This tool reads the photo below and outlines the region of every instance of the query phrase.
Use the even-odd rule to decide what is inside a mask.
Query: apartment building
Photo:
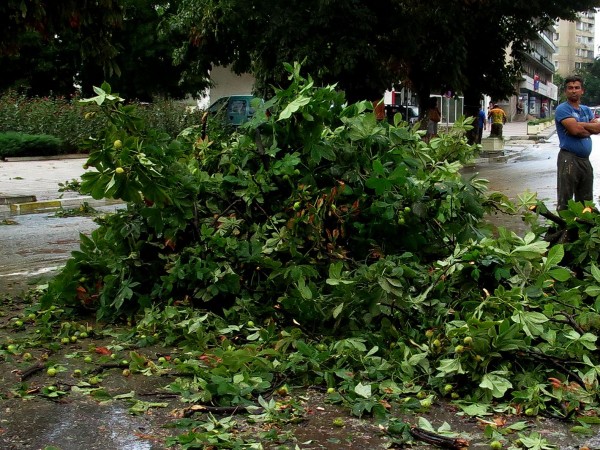
[[[560,20],[556,25],[556,29],[553,39],[557,49],[554,55],[554,65],[558,74],[564,77],[577,72],[587,65],[593,63],[594,59],[595,17],[595,10],[579,13],[576,21],[572,21]]]
[[[549,116],[549,112],[553,110],[558,98],[558,88],[553,82],[553,76],[556,68],[552,60],[557,47],[553,41],[554,29],[550,29],[540,33],[537,40],[531,43],[530,50],[522,62],[523,71],[518,86],[518,96],[509,99],[510,107],[507,116],[512,119],[514,113],[514,120],[525,120],[528,116],[539,117]]]

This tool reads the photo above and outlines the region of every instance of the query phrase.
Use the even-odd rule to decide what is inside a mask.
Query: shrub
[[[80,103],[77,95],[71,98],[57,97],[37,97],[31,98],[13,91],[6,91],[0,97],[0,132],[17,132],[35,135],[45,134],[55,136],[63,142],[64,152],[80,152],[85,148],[85,143],[90,137],[97,138],[99,130],[104,130],[107,125],[106,117],[100,114],[88,114],[91,110],[89,105]],[[159,99],[151,104],[139,104],[139,115],[149,127],[168,134],[172,139],[184,129],[193,125],[200,125],[202,112],[197,110],[191,110],[175,100]]]
[[[60,139],[54,136],[41,134],[42,135],[32,135],[16,132],[7,132],[5,133],[0,133],[0,157],[15,156],[44,156],[65,153],[65,147]]]

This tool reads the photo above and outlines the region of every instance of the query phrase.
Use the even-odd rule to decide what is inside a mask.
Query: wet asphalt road
[[[29,287],[40,283],[58,270],[70,256],[71,252],[79,248],[79,237],[80,233],[89,235],[97,226],[90,217],[56,217],[54,213],[41,213],[39,214],[17,215],[0,219],[0,295],[7,293],[17,293]],[[106,211],[113,211],[116,206],[97,208]]]
[[[14,221],[13,225],[3,225],[0,217],[0,296],[4,293],[16,293],[40,282],[58,269],[66,260],[72,251],[79,248],[79,233],[89,234],[97,226],[91,218],[83,217],[60,218],[51,213],[44,213],[8,217],[8,221]],[[555,133],[547,142],[537,143],[533,141],[510,141],[505,151],[510,157],[507,162],[491,162],[486,159],[479,159],[475,165],[464,170],[465,175],[478,173],[480,177],[489,180],[489,190],[502,192],[513,199],[526,191],[537,192],[538,198],[547,200],[547,206],[551,209],[555,208],[556,188],[556,157],[558,150],[558,139]],[[591,158],[596,170],[597,178],[600,173],[600,136],[594,136],[594,150]],[[595,182],[595,199],[600,198],[600,178]],[[113,206],[105,207],[107,211],[114,210]]]

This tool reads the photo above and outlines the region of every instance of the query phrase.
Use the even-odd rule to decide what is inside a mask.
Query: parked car
[[[239,126],[248,120],[254,115],[255,111],[254,104],[263,101],[249,94],[247,95],[233,95],[219,98],[209,106],[208,110],[209,114],[222,114],[228,123],[234,126]]]
[[[419,120],[419,109],[417,106],[409,105],[386,105],[386,115],[390,123],[393,123],[393,118],[396,113],[400,113],[402,115],[402,119],[412,125]]]

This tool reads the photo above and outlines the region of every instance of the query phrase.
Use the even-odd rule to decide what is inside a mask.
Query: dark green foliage
[[[17,156],[42,156],[55,155],[65,153],[65,147],[60,139],[56,137],[48,135],[32,135],[15,132],[0,133],[0,157]]]
[[[83,274],[98,281],[95,306],[106,316],[135,311],[151,302],[166,303],[186,298],[215,310],[252,303],[264,304],[265,312],[278,305],[282,313],[308,322],[325,323],[352,287],[354,305],[335,317],[362,326],[388,310],[380,304],[387,294],[383,291],[370,292],[377,273],[389,264],[393,273],[413,273],[410,278],[397,281],[406,289],[420,266],[451,253],[455,245],[483,235],[477,226],[484,213],[483,186],[476,180],[464,181],[459,174],[460,162],[472,157],[474,149],[466,145],[461,132],[447,134],[427,147],[413,129],[376,122],[369,102],[346,106],[344,96],[331,87],[317,89],[290,66],[294,82],[264,106],[272,111],[268,117],[262,108],[240,134],[223,135],[221,143],[197,139],[198,129],[190,129],[176,140],[147,127],[134,106],[122,106],[117,96],[101,91],[90,103],[98,103],[110,121],[103,137],[95,142],[87,164],[99,170],[84,175],[80,191],[96,198],[107,197],[121,198],[131,203],[127,212],[112,217],[88,239],[55,288],[70,287],[72,293],[59,296],[77,302],[73,282]],[[338,280],[324,285],[316,282],[325,278]],[[369,316],[353,313],[371,309]],[[340,281],[349,276],[353,282]]]
[[[140,343],[161,335],[201,353],[192,369],[205,401],[220,405],[240,403],[239,389],[214,387],[251,374],[265,382],[251,392],[255,396],[279,375],[295,385],[325,384],[335,388],[329,400],[349,406],[355,415],[386,416],[385,402],[411,409],[430,407],[435,395],[457,395],[466,414],[481,415],[493,403],[496,411],[552,414],[563,419],[598,407],[598,372],[597,337],[600,320],[600,281],[597,210],[574,203],[561,213],[570,241],[552,246],[542,238],[549,228],[534,214],[547,212],[532,194],[519,197],[533,230],[524,236],[487,226],[483,218],[491,209],[518,211],[502,194],[487,194],[484,180],[461,177],[461,163],[472,157],[474,149],[465,143],[466,122],[425,144],[418,132],[403,123],[377,123],[369,101],[349,104],[333,86],[315,88],[313,80],[301,77],[298,66],[287,66],[292,85],[279,91],[250,122],[231,135],[219,133],[202,140],[196,128],[186,130],[175,139],[147,127],[134,106],[126,105],[104,85],[88,103],[107,116],[108,126],[94,143],[88,163],[98,171],[84,174],[80,192],[128,201],[127,209],[99,220],[100,227],[82,241],[80,248],[44,294],[41,309],[55,304],[94,310],[101,319],[139,318]],[[214,365],[197,364],[205,358],[215,361]]]

